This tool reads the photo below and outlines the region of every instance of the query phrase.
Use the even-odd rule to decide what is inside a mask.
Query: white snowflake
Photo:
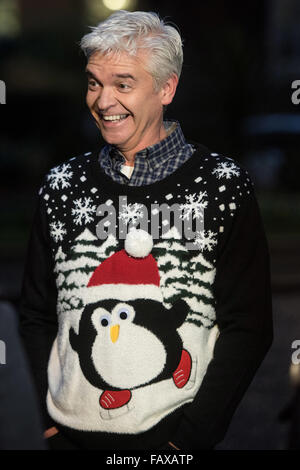
[[[68,180],[72,177],[73,173],[72,171],[68,171],[71,169],[71,165],[67,164],[61,164],[63,165],[53,168],[50,172],[50,173],[47,177],[48,181],[50,181],[50,187],[53,189],[62,189],[67,188],[71,186],[71,184]]]
[[[239,176],[240,174],[239,168],[233,163],[225,162],[223,162],[218,164],[216,168],[213,170],[212,174],[215,174],[218,179],[220,179],[224,177],[227,179],[231,179],[232,176]]]
[[[83,225],[84,222],[86,224],[91,222],[95,219],[92,215],[96,210],[96,206],[92,204],[93,200],[89,197],[84,197],[86,198],[80,198],[74,201],[75,208],[72,208],[72,215],[75,216],[74,221],[76,225]]]
[[[185,195],[186,203],[180,205],[180,208],[183,212],[180,217],[182,220],[186,220],[193,216],[193,219],[203,218],[203,210],[208,206],[208,201],[205,201],[204,198],[207,197],[207,192],[205,191],[198,194],[194,193],[194,194]]]
[[[142,211],[143,205],[141,204],[136,203],[132,204],[131,203],[126,205],[125,205],[120,212],[119,217],[119,219],[123,221],[126,224],[132,223],[132,225],[136,225],[139,220],[143,217],[143,209]]]
[[[211,251],[213,250],[213,246],[217,244],[217,241],[213,238],[217,236],[217,233],[210,231],[212,230],[204,231],[205,230],[197,232],[196,236],[194,240],[194,244],[202,251],[206,250]]]
[[[54,242],[62,241],[64,237],[64,236],[67,232],[64,228],[65,224],[59,221],[55,222],[52,222],[50,225],[50,233],[53,238],[56,241]]]

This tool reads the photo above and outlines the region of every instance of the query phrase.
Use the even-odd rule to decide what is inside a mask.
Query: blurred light
[[[103,0],[103,3],[108,9],[113,10],[118,10],[122,9],[127,8],[130,2],[129,0]]]
[[[17,0],[0,0],[0,36],[12,37],[17,35],[20,33],[21,29],[19,13],[19,8]]]
[[[300,134],[300,113],[275,113],[273,114],[266,114],[249,116],[245,121],[244,126],[244,132],[249,135],[253,135],[282,134]]]
[[[110,15],[111,15],[112,11],[116,11],[121,9],[125,9],[129,11],[133,11],[136,9],[138,2],[137,0],[85,0],[86,10],[86,21],[89,23],[95,23],[99,21],[103,21],[105,19]]]

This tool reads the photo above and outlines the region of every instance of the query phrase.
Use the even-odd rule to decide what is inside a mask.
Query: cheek
[[[152,93],[148,95],[146,100],[142,103],[141,110],[144,115],[147,115],[153,117],[157,117],[162,111],[162,105],[156,94]]]
[[[92,92],[87,92],[86,96],[86,100],[85,100],[87,105],[90,110],[92,110],[92,108],[93,108],[96,101],[96,97],[95,94],[90,93]]]
[[[90,106],[91,98],[90,99],[90,94],[88,91],[86,94],[85,100],[87,105]]]

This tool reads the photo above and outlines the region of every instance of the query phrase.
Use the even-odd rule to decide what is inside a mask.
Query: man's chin
[[[117,135],[117,133],[112,132],[108,132],[104,129],[103,128],[101,129],[100,127],[100,131],[103,138],[108,144],[113,145],[117,147],[123,147],[125,142],[129,141],[127,140],[129,139],[123,136]]]

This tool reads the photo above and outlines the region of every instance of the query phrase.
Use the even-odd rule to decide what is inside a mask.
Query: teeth
[[[119,120],[123,119],[127,117],[127,114],[122,114],[124,115],[118,115],[104,116],[104,115],[102,116],[104,120],[108,121],[112,121]]]

